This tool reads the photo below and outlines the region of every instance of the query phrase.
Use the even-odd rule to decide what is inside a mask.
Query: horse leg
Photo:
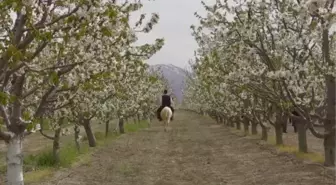
[[[167,123],[166,125],[167,121],[165,119],[164,122],[164,130],[166,133],[167,129],[166,127]]]

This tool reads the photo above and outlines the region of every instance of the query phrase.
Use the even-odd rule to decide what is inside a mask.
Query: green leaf
[[[4,92],[1,92],[0,90],[0,103],[3,105],[7,105],[8,103],[8,99],[9,97],[7,96],[9,95]]]
[[[52,38],[52,32],[46,32],[44,35],[45,39],[47,40],[51,40]]]
[[[116,11],[111,7],[108,11],[107,13],[109,17],[109,18],[114,19],[116,16],[117,18],[118,13],[117,15],[117,11]]]
[[[158,80],[158,78],[154,76],[150,76],[149,79],[149,81],[153,84],[157,82]]]
[[[122,21],[125,25],[126,24],[129,22],[129,18],[128,17],[124,17],[121,19],[121,23]]]
[[[40,120],[42,119],[33,119],[31,123],[27,125],[27,131],[30,131],[34,129],[32,128],[36,128],[35,127],[38,123],[42,123],[42,124],[44,123]]]
[[[102,34],[105,36],[112,36],[112,32],[106,27],[102,27],[101,30]]]
[[[27,111],[23,112],[22,116],[23,120],[30,120],[31,118],[31,114],[30,116],[29,112],[25,112]]]
[[[9,45],[7,51],[9,56],[13,56],[17,51],[17,49],[14,45],[10,44],[12,45]]]
[[[314,20],[313,20],[310,26],[310,27],[313,31],[316,27],[318,23],[318,21]]]
[[[69,88],[69,84],[66,82],[64,82],[62,87],[61,88],[61,89],[65,89]]]
[[[59,77],[57,73],[58,72],[53,71],[50,75],[50,79],[52,83],[56,85],[57,84],[59,84]]]
[[[13,55],[13,60],[15,61],[19,61],[23,59],[24,56],[21,51],[17,50],[17,52],[13,53],[12,57]]]
[[[12,94],[9,98],[9,102],[12,103],[14,103],[17,99],[17,97],[13,95]]]

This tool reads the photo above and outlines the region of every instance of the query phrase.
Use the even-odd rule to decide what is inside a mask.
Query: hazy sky
[[[165,38],[165,44],[162,49],[153,56],[148,62],[150,64],[172,64],[183,68],[188,65],[188,60],[193,58],[194,50],[198,47],[191,34],[190,26],[198,22],[194,14],[196,11],[205,16],[205,11],[201,4],[201,0],[157,0],[153,1],[143,0],[144,7],[140,10],[132,15],[131,24],[137,21],[140,14],[144,13],[148,14],[148,19],[152,13],[158,13],[160,17],[159,22],[150,33],[139,35],[139,43],[153,43],[156,38]],[[210,2],[215,0],[205,0],[205,2]]]

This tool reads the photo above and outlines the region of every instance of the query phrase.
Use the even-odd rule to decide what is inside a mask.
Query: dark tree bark
[[[89,146],[92,147],[96,147],[96,139],[93,132],[91,125],[91,123],[89,119],[84,119],[83,124],[83,126],[85,130],[88,140]]]
[[[258,130],[257,129],[258,123],[253,121],[251,124],[251,131],[252,135],[257,135],[258,134]]]
[[[123,118],[119,118],[119,132],[120,134],[124,134],[125,133],[124,126],[124,119]]]
[[[297,137],[298,135],[298,144],[299,152],[308,153],[307,138],[307,126],[305,122],[303,121],[305,120],[301,120],[299,121],[295,120],[295,124],[297,125],[298,132]]]
[[[79,136],[80,132],[80,127],[76,124],[74,128],[74,134],[75,144],[78,152],[80,152],[80,140]]]
[[[108,119],[105,123],[105,137],[108,137],[109,131],[109,125],[110,121]]]
[[[248,135],[249,133],[249,126],[250,122],[248,118],[245,116],[243,117],[243,121],[244,131],[245,135]]]
[[[59,164],[60,162],[60,140],[61,132],[61,128],[57,128],[55,131],[54,135],[53,144],[53,157],[55,161],[56,164]]]
[[[275,128],[276,141],[276,145],[281,145],[285,144],[283,142],[283,127],[282,129],[283,125],[283,120],[284,122],[283,116],[281,112],[277,112],[276,115]]]

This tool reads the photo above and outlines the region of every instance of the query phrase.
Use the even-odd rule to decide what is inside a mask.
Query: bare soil
[[[327,169],[321,166],[306,163],[297,159],[290,155],[281,155],[275,152],[267,146],[259,144],[255,141],[240,137],[230,132],[228,128],[216,124],[210,119],[192,113],[182,112],[177,112],[168,132],[164,132],[161,123],[156,123],[149,129],[130,134],[124,135],[111,144],[92,155],[92,159],[89,163],[56,173],[54,177],[47,182],[40,183],[40,185],[143,185],[301,185],[314,185],[318,184],[329,185],[335,185],[335,174],[327,173]]]

